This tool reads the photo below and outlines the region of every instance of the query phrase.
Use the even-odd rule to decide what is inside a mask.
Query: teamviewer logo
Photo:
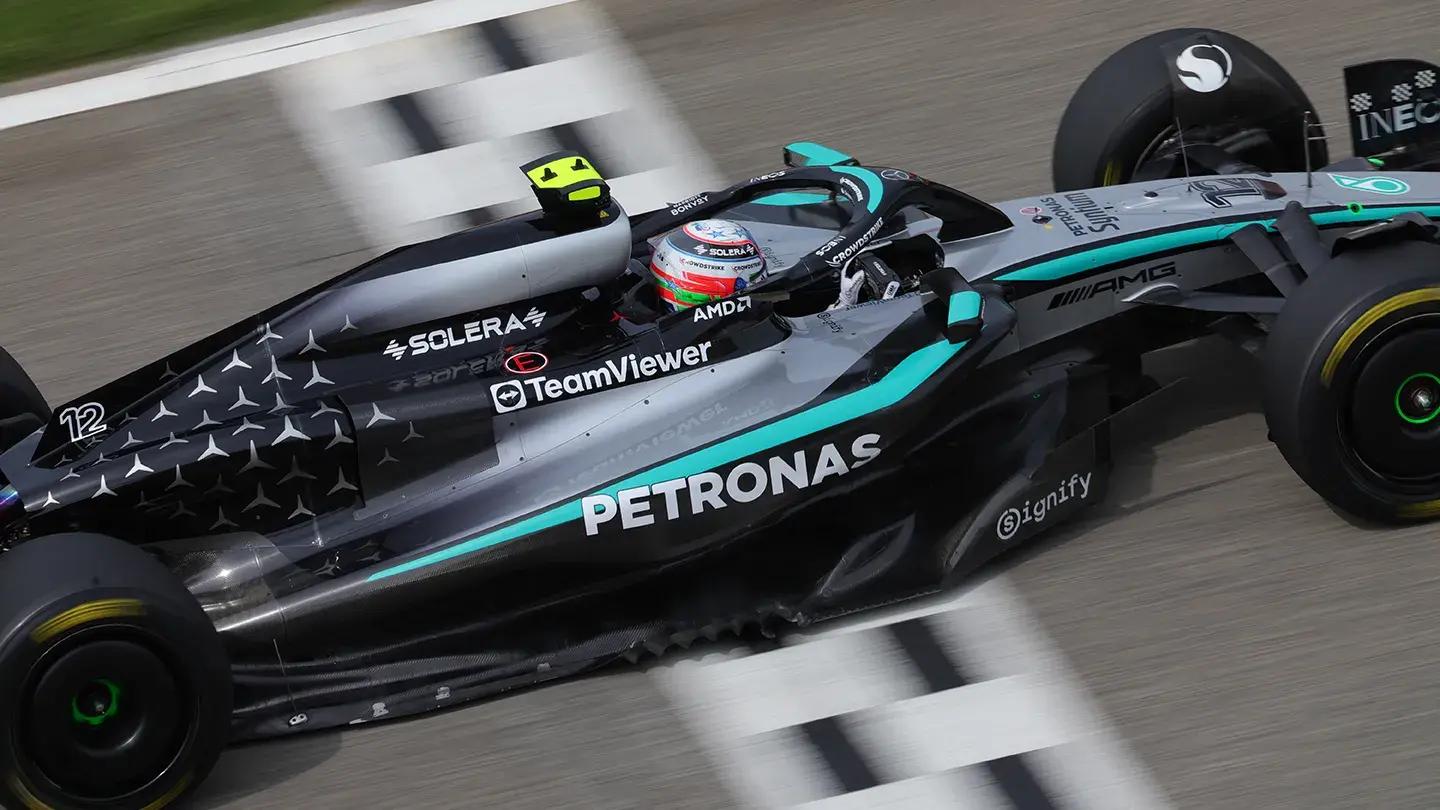
[[[505,413],[523,408],[528,402],[521,382],[517,380],[507,380],[492,385],[490,390],[496,413]]]

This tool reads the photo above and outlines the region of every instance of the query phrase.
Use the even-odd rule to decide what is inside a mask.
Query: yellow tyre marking
[[[1397,516],[1408,518],[1427,518],[1440,516],[1440,499],[1403,505],[1397,508]]]
[[[1406,307],[1431,301],[1440,301],[1440,288],[1426,288],[1408,292],[1394,296],[1372,307],[1346,329],[1331,351],[1322,368],[1322,384],[1328,387],[1344,355],[1363,332],[1383,317]]]
[[[91,601],[69,609],[46,621],[32,631],[31,638],[36,643],[42,644],[57,636],[77,627],[96,621],[113,618],[130,617],[145,615],[145,606],[138,599],[117,598]]]
[[[25,810],[55,810],[35,796],[18,773],[12,773],[7,781],[12,792],[25,804]],[[142,810],[161,810],[171,804],[183,794],[193,781],[193,772],[186,774],[164,795],[145,806]]]
[[[14,772],[9,777],[7,781],[12,793],[24,804],[25,810],[54,810],[50,806],[39,799],[30,790],[18,772]]]
[[[164,795],[144,807],[143,810],[161,810],[169,805],[177,799],[189,786],[193,778],[193,773],[186,773],[177,783],[173,788]]]
[[[1118,184],[1120,177],[1120,168],[1116,162],[1112,161],[1106,165],[1102,180],[1102,186],[1108,186]]]

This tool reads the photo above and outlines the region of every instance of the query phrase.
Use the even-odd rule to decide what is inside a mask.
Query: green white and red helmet
[[[666,235],[654,251],[650,270],[660,297],[672,309],[681,310],[729,296],[760,280],[765,270],[764,258],[756,242],[745,228],[729,220],[709,219],[689,223]]]

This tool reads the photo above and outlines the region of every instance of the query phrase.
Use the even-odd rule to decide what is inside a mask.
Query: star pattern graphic
[[[89,502],[123,504],[162,521],[160,528],[181,535],[220,529],[250,529],[268,533],[353,507],[362,493],[351,414],[357,406],[368,421],[391,419],[379,406],[362,400],[348,408],[333,396],[336,376],[325,365],[331,352],[326,344],[339,333],[359,329],[348,316],[327,330],[313,327],[286,328],[282,322],[260,324],[246,339],[222,352],[212,366],[191,367],[183,352],[156,366],[156,398],[120,414],[115,423],[127,426],[96,439],[103,452],[73,444],[82,452],[73,467],[60,467],[52,485],[30,501],[36,511],[56,511]]]
[[[100,477],[99,487],[91,497],[92,499],[107,496],[118,497],[114,491],[107,485],[106,477],[103,473]]]
[[[226,517],[224,512],[223,505],[219,505],[216,511],[217,517],[210,527],[211,530],[222,528],[238,528],[238,525]]]
[[[430,426],[414,419],[382,384],[374,386],[383,402],[338,386],[340,358],[331,359],[337,335],[360,328],[348,317],[328,329],[265,322],[198,368],[183,353],[153,367],[157,386],[153,398],[118,414],[109,431],[87,444],[68,445],[79,457],[62,463],[48,487],[25,499],[34,513],[49,514],[71,509],[118,510],[145,521],[147,536],[163,539],[233,531],[253,531],[325,551],[319,554],[303,553],[296,558],[317,577],[339,576],[385,559],[387,552],[378,542],[333,540],[327,525],[354,508],[371,485],[383,487],[404,480],[417,460],[425,457]]]
[[[299,351],[298,355],[304,355],[312,351],[316,352],[325,353],[325,349],[317,343],[313,329],[308,330],[308,339],[306,345]]]
[[[381,561],[389,556],[379,541],[372,538],[357,545],[338,549],[319,556],[315,561],[313,572],[317,577],[330,579]]]
[[[205,495],[220,494],[233,494],[237,491],[225,484],[224,473],[217,475],[215,483],[209,488],[205,490]]]
[[[125,476],[127,479],[134,475],[145,473],[154,473],[153,469],[143,464],[140,454],[136,453],[133,463],[130,469]]]
[[[232,351],[231,359],[221,370],[222,375],[234,369],[243,369],[247,370],[252,369],[252,366],[244,361],[240,359],[238,348]]]
[[[228,410],[232,411],[246,407],[258,407],[258,403],[251,400],[246,396],[243,385],[237,387],[237,397],[235,402],[230,406]]]
[[[300,467],[300,461],[299,456],[292,456],[289,471],[280,479],[278,483],[283,484],[295,479],[313,481],[317,478]]]

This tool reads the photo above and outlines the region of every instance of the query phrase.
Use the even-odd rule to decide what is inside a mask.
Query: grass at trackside
[[[345,4],[348,0],[0,0],[0,82],[93,62],[165,48],[268,26]]]

